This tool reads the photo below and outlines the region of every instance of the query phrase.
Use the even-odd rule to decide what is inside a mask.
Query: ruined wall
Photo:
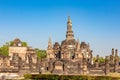
[[[9,56],[12,57],[13,55],[13,53],[18,53],[18,55],[23,59],[21,60],[25,60],[25,55],[27,52],[27,47],[9,47]]]

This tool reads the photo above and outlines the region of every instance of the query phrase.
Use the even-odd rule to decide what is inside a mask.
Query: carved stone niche
[[[78,63],[79,62],[74,62],[70,61],[66,63],[65,66],[65,74],[75,74],[80,73],[80,69]]]
[[[55,61],[54,66],[53,74],[54,73],[63,73],[63,61],[62,63],[59,59],[58,61]]]
[[[54,52],[56,58],[59,59],[61,58],[60,47],[59,43],[57,42],[56,41],[53,48],[53,52]]]

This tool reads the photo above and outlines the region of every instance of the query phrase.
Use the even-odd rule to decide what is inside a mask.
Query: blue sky
[[[0,0],[0,46],[1,46],[6,42],[8,42],[15,39],[15,38],[19,38],[23,41],[29,42],[27,43],[34,48],[37,47],[41,49],[46,49],[49,37],[50,35],[52,39],[53,44],[56,41],[60,43],[61,41],[65,39],[67,24],[67,20],[68,16],[70,16],[72,21],[74,34],[76,40],[79,36],[80,37],[80,41],[84,41],[88,43],[90,43],[91,48],[94,52],[93,53],[94,55],[98,54],[101,56],[108,55],[111,53],[111,49],[114,48],[120,50],[120,1],[118,0]]]

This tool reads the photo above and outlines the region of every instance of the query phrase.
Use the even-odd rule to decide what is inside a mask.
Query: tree
[[[22,44],[22,46],[27,47],[28,46],[27,42],[21,42]]]
[[[10,41],[9,44],[9,46],[13,46],[14,42],[12,41]]]
[[[99,63],[104,63],[105,61],[106,60],[102,57],[99,57],[98,60]],[[96,61],[96,57],[94,57],[93,59],[94,63]]]
[[[8,42],[0,48],[0,54],[6,56],[8,56],[9,52],[9,43]]]
[[[28,46],[27,42],[22,42],[24,41],[21,42],[22,46],[27,47]],[[14,42],[12,41],[10,41],[9,44],[9,46],[13,46]]]
[[[99,61],[100,63],[104,63],[105,61],[106,60],[102,57],[99,57]]]
[[[46,50],[41,50],[37,48],[35,48],[36,53],[38,58],[42,60],[43,58],[47,58],[46,57],[47,53],[46,55]]]

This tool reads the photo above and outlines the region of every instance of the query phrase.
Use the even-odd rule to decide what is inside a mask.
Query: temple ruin
[[[60,44],[57,42],[56,41],[53,45],[51,38],[49,38],[47,50],[46,49],[47,57],[44,59],[40,60],[37,56],[35,50],[30,47],[26,47],[22,46],[20,39],[15,39],[13,43],[13,46],[9,46],[9,56],[6,56],[0,55],[0,73],[16,73],[20,76],[24,75],[22,74],[32,73],[43,74],[47,73],[54,74],[61,74],[68,75],[72,74],[92,75],[106,75],[111,72],[115,72],[120,73],[120,66],[119,61],[118,50],[116,49],[117,50],[112,49],[111,53],[112,54],[105,57],[105,62],[101,63],[99,61],[99,55],[96,56],[96,59],[94,63],[93,58],[93,52],[90,48],[90,47],[89,43],[83,42],[82,43],[78,37],[77,41],[74,37],[73,31],[72,28],[72,22],[70,18],[69,16],[68,19],[67,24],[66,39],[60,42],[62,43]]]

